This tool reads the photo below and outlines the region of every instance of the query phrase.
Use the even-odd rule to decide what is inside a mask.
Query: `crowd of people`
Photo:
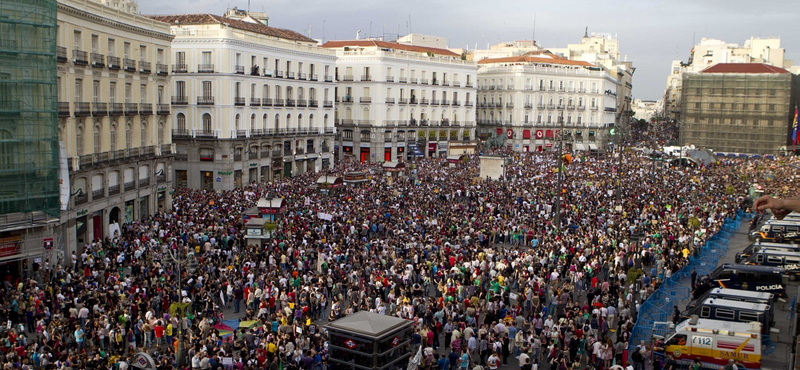
[[[443,158],[420,159],[408,164],[406,173],[390,182],[379,166],[344,161],[331,170],[228,191],[176,189],[172,208],[123,225],[121,233],[84,244],[61,261],[46,261],[41,268],[16,278],[6,278],[0,293],[0,318],[9,324],[0,326],[0,362],[4,369],[126,369],[135,352],[144,351],[152,355],[158,369],[286,369],[321,370],[350,368],[329,358],[329,345],[342,346],[327,339],[322,324],[364,309],[413,321],[412,347],[422,349],[417,368],[494,370],[507,364],[524,369],[608,369],[613,365],[652,369],[646,342],[629,354],[629,342],[638,308],[660,282],[683,267],[691,255],[735,212],[745,206],[744,195],[752,182],[760,181],[775,195],[787,191],[785,180],[765,180],[770,161],[734,159],[698,168],[658,166],[634,149],[596,155],[578,155],[564,167],[549,153],[511,153],[504,177],[498,181],[478,178],[478,156],[451,168]],[[246,239],[244,213],[267,195],[286,198],[286,211],[275,222],[271,238],[262,242]],[[310,187],[323,174],[338,176],[349,170],[365,170],[371,178],[360,186],[347,186],[325,195]],[[258,322],[229,335],[221,333],[217,326],[227,316]],[[177,354],[180,342],[186,345],[186,364],[178,367]],[[773,176],[784,169],[772,167]]]

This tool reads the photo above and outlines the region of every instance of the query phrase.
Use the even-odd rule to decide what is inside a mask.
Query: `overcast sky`
[[[800,3],[795,0],[774,1],[714,0],[605,0],[536,1],[512,0],[497,1],[457,0],[404,0],[398,1],[376,0],[308,0],[300,1],[278,0],[251,0],[250,10],[267,12],[272,26],[291,29],[306,34],[310,26],[313,38],[323,38],[323,26],[325,40],[340,39],[354,39],[358,29],[366,36],[375,36],[384,32],[394,34],[411,32],[448,37],[450,47],[486,49],[487,44],[533,38],[535,24],[535,39],[542,47],[563,47],[570,43],[578,43],[588,25],[590,32],[609,33],[619,38],[621,57],[633,62],[635,67],[633,97],[656,100],[662,97],[671,61],[678,59],[687,61],[691,47],[704,36],[740,44],[751,37],[781,36],[781,46],[787,50],[786,57],[800,62]],[[229,6],[247,10],[248,0],[138,0],[141,14],[209,13],[222,15]]]

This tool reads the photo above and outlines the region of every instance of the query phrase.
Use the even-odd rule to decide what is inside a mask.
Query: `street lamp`
[[[177,292],[179,309],[175,312],[179,314],[178,335],[178,346],[176,356],[176,363],[179,368],[186,364],[186,351],[184,342],[183,327],[183,319],[186,313],[185,310],[180,310],[182,294],[181,283],[182,285],[182,278],[181,265],[188,262],[191,269],[195,262],[193,257],[188,256],[181,260],[175,257],[171,248],[168,248],[167,251],[171,261],[173,261],[177,267],[178,272],[177,285]]]
[[[563,116],[559,116],[560,124],[560,130],[558,135],[559,141],[558,151],[556,153],[556,164],[558,169],[557,176],[558,183],[556,191],[556,212],[554,220],[557,228],[560,229],[561,225],[561,205],[562,183],[563,179],[562,172],[562,168],[563,166],[561,157],[563,148],[564,124]]]

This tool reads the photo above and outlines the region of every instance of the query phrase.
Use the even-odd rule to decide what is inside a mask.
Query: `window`
[[[123,56],[125,59],[129,59],[130,58],[131,44],[128,42],[124,42],[123,47]]]
[[[147,97],[147,86],[146,84],[142,84],[141,86],[140,84],[140,102],[142,103],[146,103],[148,102]]]
[[[212,122],[211,115],[207,113],[202,116],[203,131],[207,133],[212,131]]]
[[[115,39],[109,38],[108,41],[108,55],[111,56],[115,56],[116,54],[116,46]]]
[[[177,124],[177,130],[184,132],[186,131],[186,118],[184,114],[180,112],[177,116],[177,121],[176,126]]]
[[[211,98],[212,96],[212,82],[210,81],[203,81],[202,84],[202,94],[203,98]]]
[[[109,87],[109,103],[115,103],[116,101],[116,94],[117,86],[116,82],[110,82]]]
[[[83,142],[84,139],[83,132],[84,129],[82,123],[77,126],[76,131],[76,155],[81,157],[84,153],[84,149]]]
[[[186,97],[186,85],[185,81],[177,81],[176,84],[176,96],[179,97]]]
[[[701,312],[700,317],[702,318],[706,318],[710,317],[711,308],[708,306],[704,306],[701,308]]]
[[[101,143],[101,129],[100,125],[96,125],[94,126],[93,135],[93,145],[94,153],[100,153],[102,152]]]
[[[726,309],[718,308],[716,311],[716,319],[727,320],[734,320],[735,318],[735,313],[734,311],[730,309]]]
[[[147,146],[148,142],[148,130],[147,123],[143,122],[139,125],[141,126],[140,143],[140,147],[143,147]]]
[[[670,345],[684,345],[686,344],[687,336],[682,334],[676,334],[676,335],[669,339],[667,343],[665,344]]]
[[[758,316],[759,315],[753,312],[739,312],[739,321],[742,322],[758,322],[760,321]]]
[[[210,65],[212,60],[212,53],[209,51],[203,51],[201,55],[201,63],[206,65]]]
[[[126,83],[125,86],[125,102],[127,103],[131,103],[132,97],[132,86],[130,83]]]
[[[130,120],[126,125],[125,140],[127,146],[130,147],[132,143],[133,138],[132,135],[132,123]]]
[[[110,128],[110,152],[111,150],[113,152],[117,150],[117,125],[116,121],[115,121],[111,123]]]
[[[100,81],[95,80],[93,83],[92,90],[93,94],[93,98],[92,102],[94,103],[98,103],[101,95]]]
[[[178,69],[185,68],[186,60],[185,52],[176,52],[175,55],[175,59],[176,67],[178,67]]]
[[[74,49],[77,50],[82,50],[82,35],[81,31],[80,31],[75,30],[73,35],[74,39]]]
[[[76,102],[78,102],[82,101],[82,97],[83,83],[82,85],[83,80],[81,79],[75,79],[75,89],[74,98]]]

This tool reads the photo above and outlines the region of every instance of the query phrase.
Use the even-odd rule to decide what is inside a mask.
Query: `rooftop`
[[[182,14],[178,15],[150,15],[147,17],[176,26],[195,25],[220,24],[238,29],[289,40],[316,43],[316,41],[297,32],[285,29],[272,27],[259,23],[253,23],[235,19],[209,14]]]
[[[703,73],[746,73],[750,74],[765,73],[777,73],[781,74],[790,73],[785,69],[761,63],[718,63],[700,72]]]
[[[500,58],[488,58],[478,61],[478,64],[514,63],[533,63],[578,66],[589,67],[594,65],[588,62],[572,60],[553,54],[546,50],[541,50],[539,51],[532,51],[519,56],[506,57]]]
[[[372,47],[421,53],[431,53],[435,55],[442,56],[460,57],[460,55],[446,49],[435,48],[390,42],[375,40],[341,40],[337,41],[329,41],[322,45],[323,48],[363,47]]]
[[[359,311],[351,315],[335,321],[327,325],[328,328],[364,335],[369,337],[378,338],[396,329],[411,325],[411,321],[406,320],[391,316],[383,315],[366,311]]]

